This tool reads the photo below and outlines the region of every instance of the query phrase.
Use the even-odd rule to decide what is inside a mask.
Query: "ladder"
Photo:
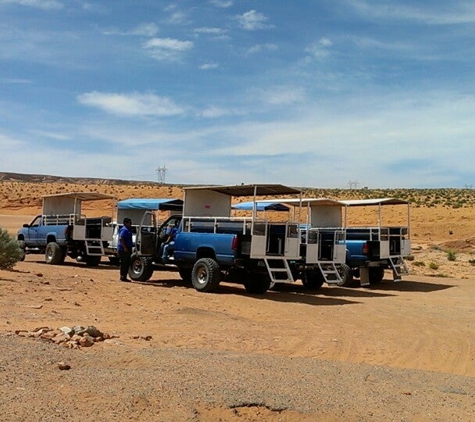
[[[105,254],[102,241],[95,239],[86,239],[85,241],[86,253],[87,255],[92,256],[100,256],[105,255]]]
[[[389,260],[391,269],[392,267],[393,273],[393,278],[395,282],[401,281],[401,276],[409,274],[409,270],[407,265],[403,257],[401,256],[397,256],[395,257],[390,257]]]
[[[272,284],[278,283],[289,282],[294,282],[293,276],[291,272],[290,268],[286,259],[280,258],[263,258],[268,271]]]
[[[318,262],[318,266],[324,278],[326,283],[331,284],[336,284],[341,282],[342,280],[335,263],[331,262]]]

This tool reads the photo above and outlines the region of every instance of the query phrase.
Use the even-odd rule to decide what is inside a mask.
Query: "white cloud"
[[[218,68],[220,66],[216,63],[205,63],[199,66],[199,68],[203,70],[207,70],[214,69]]]
[[[320,60],[324,59],[329,56],[329,53],[328,49],[333,45],[332,41],[327,38],[321,38],[318,42],[311,45],[306,48],[305,51],[311,55],[312,57]]]
[[[260,99],[265,102],[272,105],[288,105],[305,101],[305,92],[302,88],[286,87],[275,87],[277,88],[270,89],[265,92],[262,92],[259,96]]]
[[[265,50],[270,51],[274,51],[278,49],[278,47],[276,44],[268,43],[266,44],[259,44],[255,45],[248,50],[247,53],[248,54],[255,54],[261,52]]]
[[[268,19],[265,15],[254,10],[249,11],[237,16],[237,19],[240,25],[243,29],[251,31],[261,29],[271,28],[272,26],[267,24]]]
[[[144,43],[143,47],[157,60],[177,60],[182,53],[193,48],[193,41],[181,41],[176,39],[166,38],[153,38]]]
[[[198,34],[202,34],[221,35],[227,33],[227,31],[221,28],[215,27],[201,27],[195,29],[194,32]]]
[[[139,36],[152,37],[158,33],[159,29],[157,25],[153,23],[144,23],[139,25],[131,30],[127,31],[122,31],[114,29],[108,30],[103,31],[103,34],[108,35]]]
[[[184,110],[168,98],[159,96],[152,94],[143,94],[135,93],[129,94],[103,93],[94,91],[89,93],[82,94],[77,97],[79,103],[98,108],[110,114],[129,116],[156,116],[161,117],[178,115],[184,113]]]
[[[416,21],[422,22],[427,24],[446,25],[475,23],[475,4],[470,0],[453,0],[449,2],[425,2],[420,6],[412,4],[407,5],[392,1],[353,0],[349,0],[346,2],[364,17],[378,20],[383,19],[393,20],[398,19]]]
[[[0,3],[11,4],[18,4],[24,6],[37,8],[42,9],[60,9],[64,7],[63,3],[59,1],[55,0],[2,0]]]
[[[227,8],[232,6],[233,5],[233,1],[231,0],[210,0],[210,3],[218,7],[223,8]]]

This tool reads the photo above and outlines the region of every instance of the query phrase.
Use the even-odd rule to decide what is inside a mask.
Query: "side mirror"
[[[23,226],[25,228],[29,228],[30,227],[28,223],[24,223]]]

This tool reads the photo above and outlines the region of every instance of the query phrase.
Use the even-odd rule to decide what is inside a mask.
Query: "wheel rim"
[[[132,265],[132,270],[134,274],[138,274],[139,275],[141,274],[143,270],[143,266],[141,260],[134,260],[133,264]]]
[[[53,252],[51,247],[47,247],[46,251],[46,255],[48,259],[52,259],[53,255]]]
[[[208,277],[208,273],[205,267],[204,266],[200,266],[197,270],[196,275],[197,282],[201,285],[202,285],[206,284]]]

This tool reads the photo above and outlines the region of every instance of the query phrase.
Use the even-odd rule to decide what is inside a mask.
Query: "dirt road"
[[[97,268],[88,268],[69,259],[61,266],[45,265],[42,256],[29,255],[13,272],[0,271],[0,340],[2,351],[0,362],[0,407],[14,420],[167,420],[225,421],[378,420],[475,420],[475,313],[473,303],[475,280],[468,272],[461,278],[409,276],[399,284],[388,280],[370,288],[342,288],[325,286],[317,292],[305,292],[299,283],[283,286],[262,296],[248,295],[241,286],[223,283],[216,294],[199,293],[184,284],[175,273],[156,273],[148,284],[118,282],[118,269],[104,262]],[[113,338],[89,347],[70,349],[40,340],[14,334],[19,330],[31,331],[39,327],[72,327],[93,325]],[[61,360],[71,366],[70,371],[60,371],[57,365]]]

